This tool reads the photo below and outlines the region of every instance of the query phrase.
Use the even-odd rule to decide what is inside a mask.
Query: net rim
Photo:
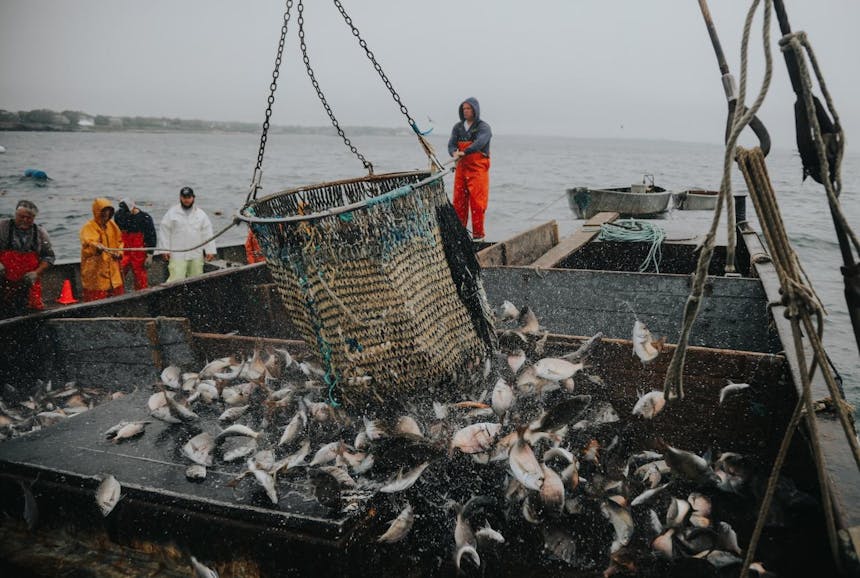
[[[311,221],[353,211],[384,202],[392,200],[410,193],[417,189],[441,179],[453,169],[435,172],[423,170],[397,172],[368,175],[362,177],[338,180],[306,186],[302,186],[273,193],[260,199],[255,199],[243,207],[237,214],[238,220],[250,223],[277,223]],[[306,215],[297,215],[281,217],[259,217],[249,212],[255,205],[261,205],[281,197],[330,187],[334,187],[363,182],[383,182],[387,180],[401,179],[408,176],[424,177],[414,183],[404,185],[373,197]]]

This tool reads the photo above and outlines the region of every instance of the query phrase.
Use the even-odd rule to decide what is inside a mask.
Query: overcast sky
[[[431,117],[438,133],[448,134],[460,100],[473,95],[481,101],[482,115],[498,134],[544,134],[589,137],[652,138],[709,142],[721,142],[726,113],[718,68],[696,0],[493,0],[342,0],[414,118],[423,126]],[[0,5],[0,109],[17,110],[45,108],[124,116],[156,116],[262,122],[285,2],[269,0],[1,0]],[[304,14],[308,49],[318,79],[342,125],[406,125],[398,109],[330,1],[308,0]],[[793,29],[809,33],[846,130],[849,150],[860,135],[860,3],[855,0],[786,1]],[[322,125],[328,123],[305,75],[300,56],[294,6],[272,121],[276,124]],[[778,36],[774,17],[773,49],[775,72],[772,88],[761,115],[778,147],[794,148],[792,107],[794,99],[776,43]],[[711,0],[710,8],[732,72],[739,78],[740,37],[748,1]],[[762,71],[761,27],[758,19],[753,39],[753,85],[757,91]]]

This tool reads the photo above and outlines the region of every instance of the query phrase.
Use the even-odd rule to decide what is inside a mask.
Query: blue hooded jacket
[[[451,156],[458,148],[458,143],[472,141],[472,144],[463,151],[466,154],[478,152],[489,158],[490,154],[490,142],[492,133],[489,125],[480,119],[480,107],[477,99],[473,97],[469,97],[460,104],[458,108],[458,113],[460,121],[453,126],[450,138],[448,144],[448,152]],[[465,102],[471,105],[475,114],[475,120],[468,130],[464,126],[464,119],[462,111],[462,106]]]

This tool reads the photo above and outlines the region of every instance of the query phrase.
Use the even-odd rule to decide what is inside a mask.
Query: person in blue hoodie
[[[453,206],[463,226],[468,227],[469,216],[471,212],[473,241],[483,241],[485,236],[484,215],[488,205],[490,156],[490,142],[492,135],[490,126],[480,118],[480,107],[477,99],[471,97],[460,103],[459,112],[460,121],[453,126],[448,145],[448,154],[457,160],[454,184]]]

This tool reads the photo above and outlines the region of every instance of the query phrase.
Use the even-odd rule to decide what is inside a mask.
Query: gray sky
[[[415,119],[423,126],[431,116],[438,131],[446,135],[455,119],[457,104],[468,95],[481,101],[482,115],[498,134],[546,134],[587,137],[656,138],[690,141],[720,142],[725,119],[725,104],[717,66],[696,0],[576,0],[494,1],[342,0]],[[261,122],[285,3],[271,0],[1,0],[0,5],[0,108],[15,110],[41,108],[82,110],[94,114],[156,116]],[[308,0],[304,14],[308,47],[316,75],[342,125],[405,126],[404,119],[330,1]],[[855,0],[786,1],[793,29],[809,33],[846,130],[849,150],[860,135],[860,33],[860,3]],[[304,73],[298,49],[296,11],[294,7],[273,117],[274,124],[322,125],[328,123]],[[776,43],[778,29],[774,17],[772,41],[775,70],[772,87],[761,114],[778,147],[793,148],[793,96]],[[711,0],[710,8],[732,71],[739,80],[740,36],[748,3],[737,0]],[[751,43],[753,96],[762,74],[761,24],[758,18]]]

